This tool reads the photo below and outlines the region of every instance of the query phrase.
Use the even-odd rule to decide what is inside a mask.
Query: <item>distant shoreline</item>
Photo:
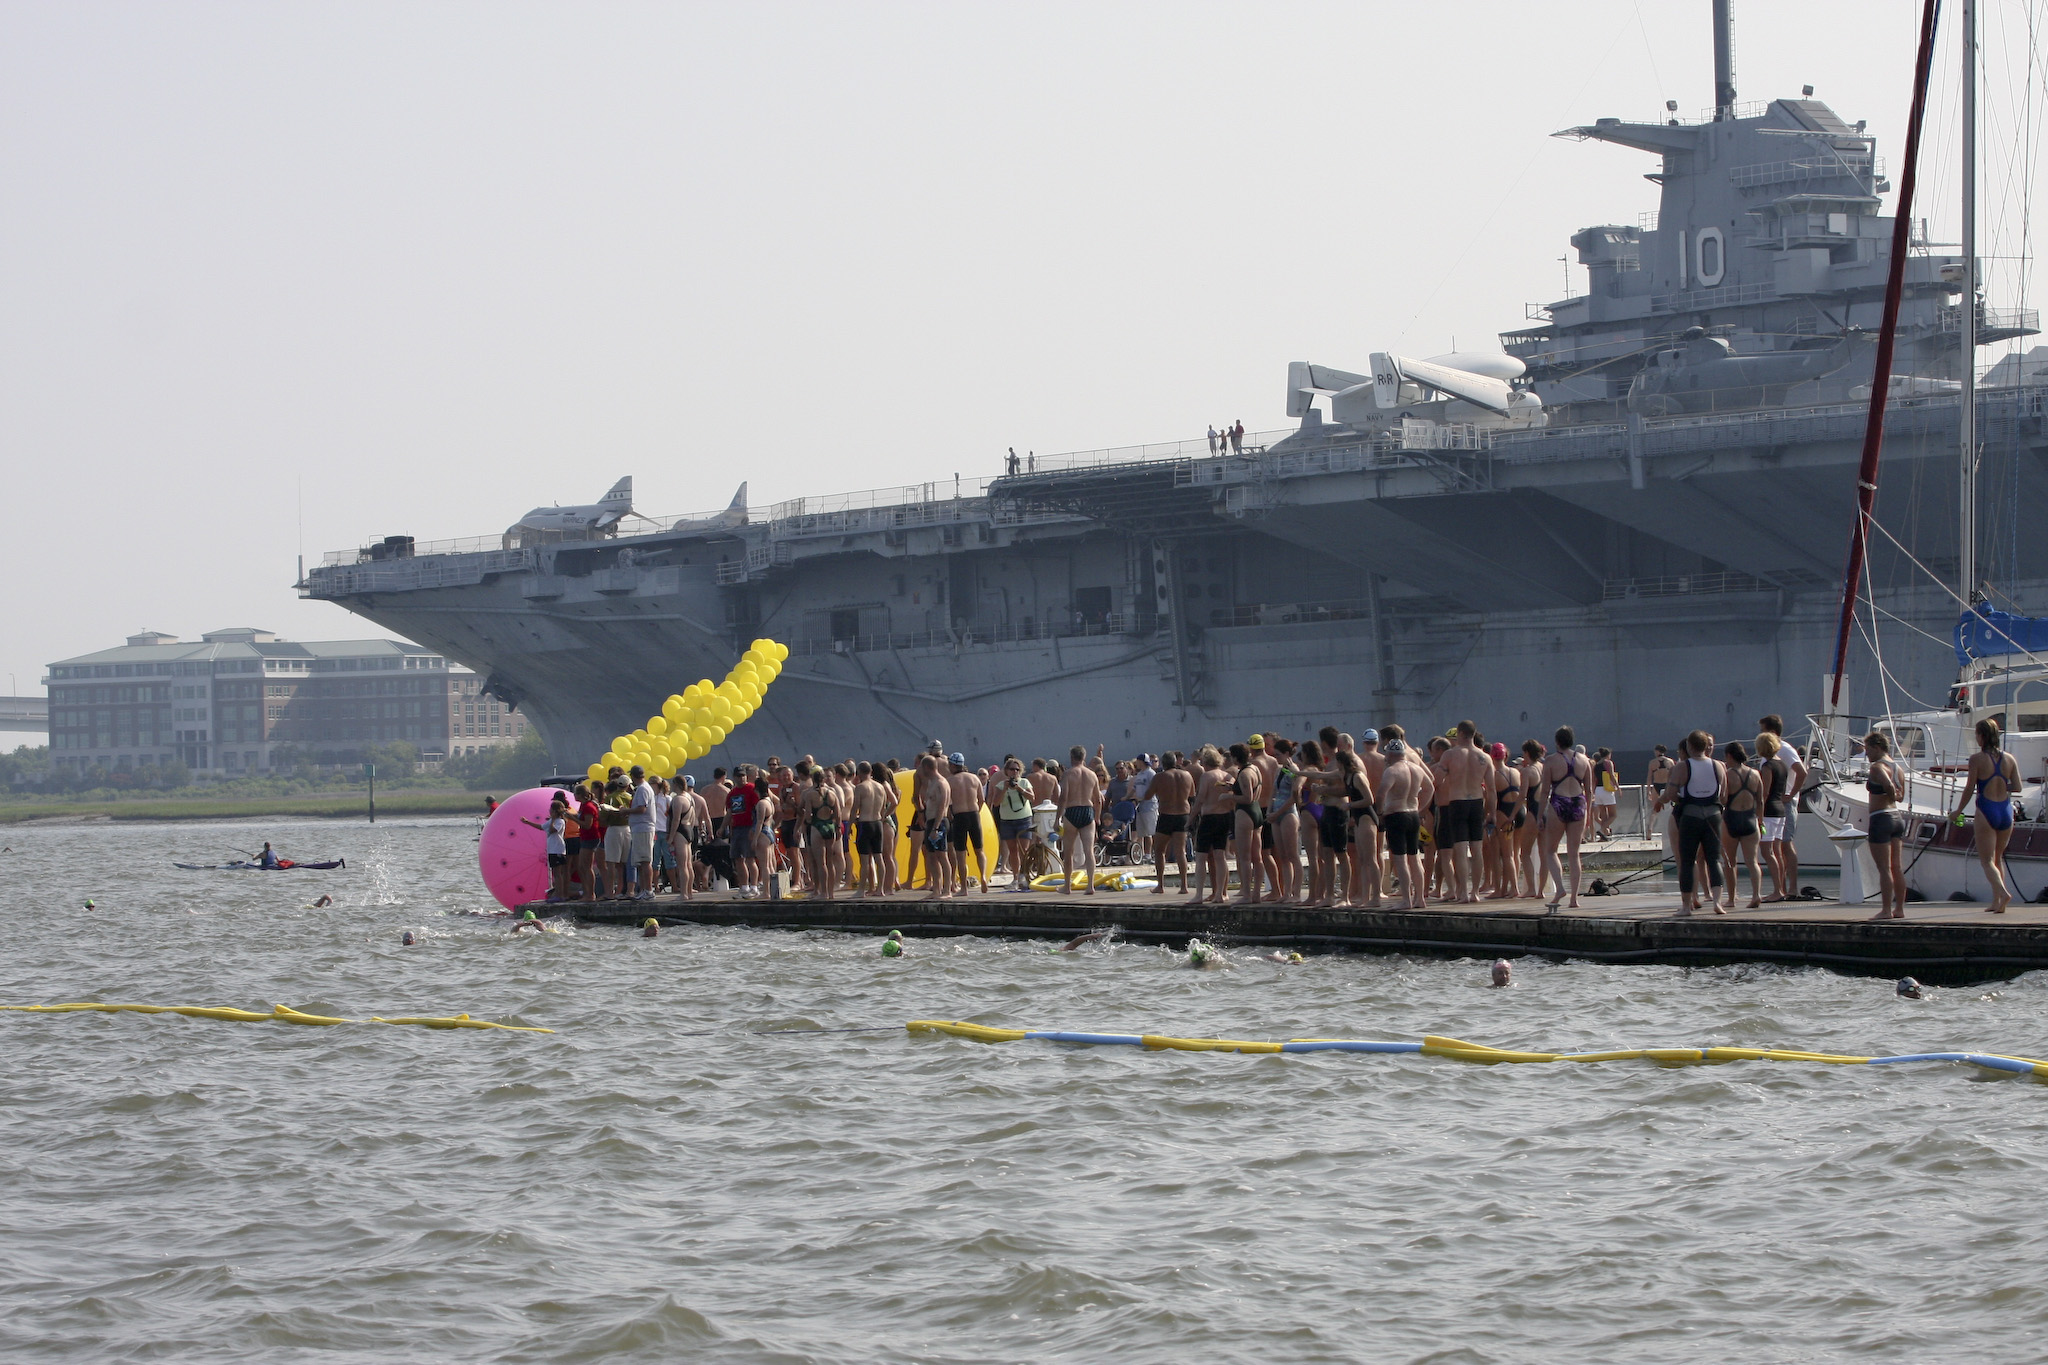
[[[144,799],[67,803],[28,801],[0,801],[0,826],[226,819],[263,819],[285,817],[368,820],[368,803],[363,793],[346,793],[333,796],[313,795],[284,797]],[[414,816],[483,815],[485,793],[401,790],[377,796],[377,812],[380,819]]]

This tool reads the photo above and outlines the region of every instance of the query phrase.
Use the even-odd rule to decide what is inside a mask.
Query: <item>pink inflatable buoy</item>
[[[541,787],[519,792],[502,801],[484,825],[479,844],[479,864],[483,880],[491,895],[507,910],[546,897],[551,887],[544,830],[551,802],[558,793],[557,788]],[[536,830],[521,822],[522,817],[544,827]]]

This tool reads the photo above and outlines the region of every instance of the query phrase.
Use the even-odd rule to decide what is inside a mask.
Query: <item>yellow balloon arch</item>
[[[611,767],[642,766],[650,776],[673,777],[683,764],[700,759],[754,714],[790,653],[788,645],[759,637],[718,685],[705,678],[668,697],[640,729],[614,738],[609,749],[586,770],[591,781],[603,781]]]

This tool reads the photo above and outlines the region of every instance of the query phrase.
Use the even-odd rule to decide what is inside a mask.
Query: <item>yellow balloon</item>
[[[702,758],[706,752],[706,748],[697,744],[693,741],[686,750],[686,757],[688,761],[695,761]]]
[[[668,722],[664,716],[656,716],[649,719],[646,729],[651,737],[660,737],[666,733]]]
[[[690,735],[692,746],[698,750],[697,757],[701,757],[703,751],[707,750],[713,744],[712,731],[708,724],[699,724],[693,728]]]
[[[715,746],[724,742],[730,732],[730,728],[715,726],[710,729],[711,744]]]
[[[699,679],[696,685],[700,695],[710,692],[714,689],[714,685],[709,678]]]
[[[599,764],[592,764],[587,770],[587,778],[591,781],[602,781],[606,774],[606,766]]]
[[[611,767],[624,766],[622,758],[616,750],[610,750],[600,757],[597,765],[608,771]],[[597,777],[602,778],[603,773],[598,773]]]
[[[787,660],[790,654],[789,646],[778,642],[770,642],[774,655],[778,662]]]
[[[635,746],[633,738],[628,735],[621,735],[614,738],[609,747],[612,753],[623,753],[630,752]]]
[[[648,733],[645,729],[637,729],[631,733],[630,737],[635,743],[636,747],[644,743],[650,737]]]

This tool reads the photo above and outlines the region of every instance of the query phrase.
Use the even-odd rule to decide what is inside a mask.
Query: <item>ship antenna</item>
[[[1714,122],[1733,120],[1736,100],[1732,22],[1732,0],[1713,0],[1712,11],[1714,55],[1715,105]]]
[[[1830,697],[1830,710],[1839,704],[1848,640],[1859,590],[1874,499],[1905,265],[1910,245],[1910,220],[1927,90],[1931,68],[1939,0],[1924,0],[1913,90],[1883,312],[1872,376],[1868,414],[1857,483],[1858,511],[1853,530],[1844,587]],[[1725,0],[1716,0],[1717,10]]]

